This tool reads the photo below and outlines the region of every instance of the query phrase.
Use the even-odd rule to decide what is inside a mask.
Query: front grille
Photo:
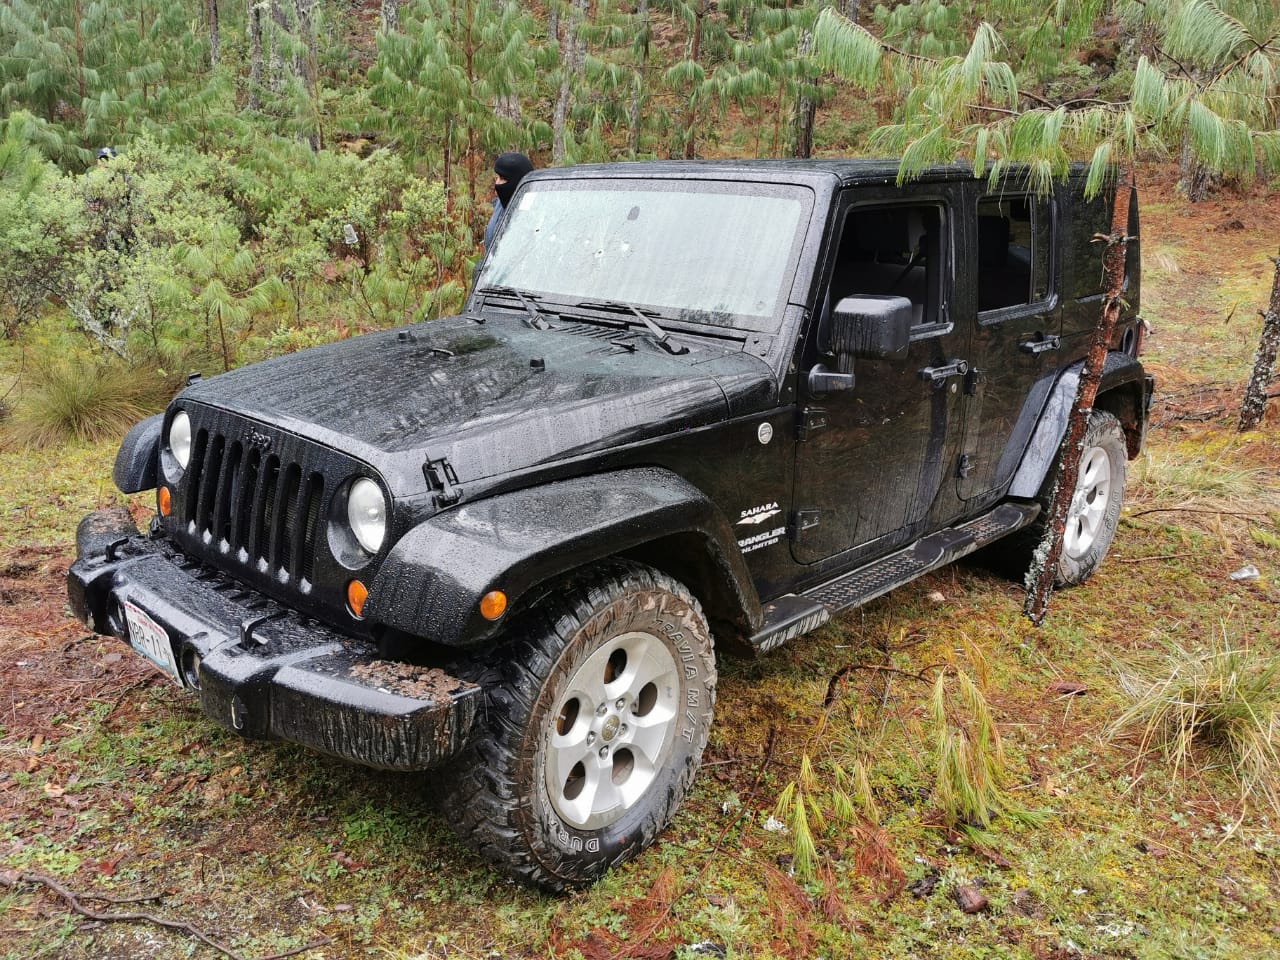
[[[323,475],[276,453],[261,449],[242,438],[204,427],[197,430],[186,477],[183,520],[188,534],[207,546],[282,583],[309,587],[314,575],[315,545],[325,487]]]

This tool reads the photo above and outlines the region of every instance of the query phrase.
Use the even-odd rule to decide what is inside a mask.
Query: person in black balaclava
[[[496,157],[494,165],[494,187],[497,197],[493,205],[493,212],[485,230],[484,237],[485,249],[489,248],[497,225],[505,208],[523,177],[533,169],[533,164],[527,156],[518,152],[503,152]]]

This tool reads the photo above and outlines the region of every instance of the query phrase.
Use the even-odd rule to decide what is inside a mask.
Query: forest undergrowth
[[[217,956],[184,930],[88,919],[35,874],[55,880],[94,913],[141,912],[189,924],[243,958],[285,953],[321,941],[302,957],[816,957],[1242,957],[1270,956],[1280,946],[1280,827],[1273,797],[1275,730],[1233,720],[1275,717],[1276,612],[1280,594],[1280,438],[1274,411],[1259,431],[1236,434],[1233,414],[1271,276],[1266,253],[1280,227],[1275,194],[1222,192],[1195,206],[1175,196],[1168,171],[1143,187],[1144,315],[1153,327],[1146,360],[1159,379],[1146,453],[1131,466],[1130,497],[1110,558],[1087,585],[1054,595],[1047,623],[1036,630],[1019,615],[1021,589],[972,563],[943,570],[856,611],[759,661],[723,660],[717,720],[699,781],[672,826],[654,847],[592,888],[562,899],[545,898],[502,881],[456,842],[431,809],[429,778],[370,773],[286,745],[243,742],[215,728],[183,694],[113,641],[91,636],[66,615],[63,583],[75,522],[89,507],[118,500],[109,480],[114,440],[81,440],[5,451],[0,473],[0,954],[10,959]],[[1187,722],[1160,713],[1160,693],[1195,666],[1206,711]],[[23,352],[5,342],[0,373],[15,377]],[[135,497],[131,507],[142,520],[152,505]]]

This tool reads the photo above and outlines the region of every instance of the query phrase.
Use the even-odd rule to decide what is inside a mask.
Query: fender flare
[[[1031,499],[1038,497],[1056,459],[1075,398],[1084,362],[1080,361],[1065,369],[1054,385],[1012,480],[1007,495],[1014,498]],[[1117,407],[1129,438],[1129,456],[1134,458],[1141,448],[1151,392],[1151,380],[1138,360],[1122,352],[1110,351],[1106,358],[1095,405],[1099,410]]]
[[[464,504],[431,517],[409,531],[393,546],[372,584],[363,612],[365,619],[447,647],[473,646],[496,636],[512,615],[542,596],[540,592],[579,568],[612,557],[642,554],[654,543],[669,539],[682,555],[674,560],[703,571],[701,584],[685,584],[699,596],[710,618],[749,632],[761,623],[760,602],[730,526],[717,506],[692,484],[666,469],[641,467],[541,484]],[[481,597],[495,588],[508,596],[507,613],[496,621],[486,621],[477,610]],[[667,568],[661,551],[649,551],[649,561]]]
[[[128,431],[117,453],[113,469],[113,481],[122,493],[133,494],[157,487],[157,469],[158,453],[164,414],[156,414],[137,423]]]

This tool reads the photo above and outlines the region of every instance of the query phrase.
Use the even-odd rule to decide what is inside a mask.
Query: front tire
[[[492,659],[487,718],[475,741],[446,772],[445,813],[461,836],[497,867],[515,878],[556,892],[589,883],[644,849],[670,821],[697,769],[712,721],[716,676],[711,637],[697,600],[678,582],[657,571],[633,564],[612,561],[546,599],[527,616],[513,639]]]

